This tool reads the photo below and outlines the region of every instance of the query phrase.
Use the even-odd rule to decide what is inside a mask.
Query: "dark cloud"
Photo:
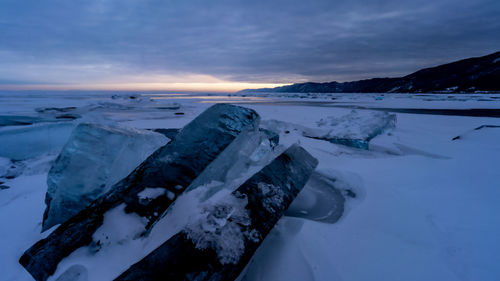
[[[198,73],[236,81],[280,82],[303,81],[348,80],[378,76],[394,76],[408,73],[418,69],[466,57],[483,55],[500,50],[500,5],[498,0],[461,1],[457,0],[414,1],[388,0],[349,1],[270,1],[232,1],[216,0],[206,1],[142,0],[45,0],[3,0],[0,4],[0,78],[4,81],[20,81],[31,80],[41,82],[90,81],[107,77],[148,73],[167,74]]]

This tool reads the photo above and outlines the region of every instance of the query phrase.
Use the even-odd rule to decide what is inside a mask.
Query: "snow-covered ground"
[[[0,155],[0,212],[0,280],[33,280],[17,261],[23,252],[51,231],[41,233],[47,173],[61,146],[60,138],[69,138],[67,130],[81,121],[115,124],[143,129],[168,128],[181,128],[213,103],[231,102],[255,109],[263,120],[277,120],[313,128],[318,121],[329,116],[341,117],[356,107],[397,111],[397,127],[371,140],[369,150],[361,150],[305,137],[294,131],[281,135],[280,144],[289,145],[298,142],[319,160],[318,172],[336,179],[336,184],[355,193],[355,197],[347,201],[346,211],[339,221],[333,224],[285,216],[266,239],[247,268],[243,280],[500,280],[500,245],[497,241],[500,236],[500,170],[497,166],[500,159],[500,128],[489,127],[473,130],[483,125],[500,125],[500,118],[484,117],[489,114],[496,117],[500,109],[500,95],[478,95],[334,94],[325,95],[281,94],[280,98],[267,95],[246,96],[165,94],[65,92],[48,93],[36,92],[2,92],[0,96],[0,115],[37,117],[43,120],[33,125],[0,127],[0,151],[16,152],[17,161],[11,161],[12,156]],[[487,109],[480,112],[481,117],[440,115],[439,109]],[[436,109],[431,113],[422,111],[417,114],[399,113],[398,109]],[[73,114],[80,119],[60,118],[62,114]],[[18,142],[12,141],[13,133],[24,137]],[[53,130],[39,129],[54,126],[61,129]],[[36,148],[44,153],[30,154]],[[63,112],[51,108],[67,108]],[[465,111],[450,112],[459,115]]]

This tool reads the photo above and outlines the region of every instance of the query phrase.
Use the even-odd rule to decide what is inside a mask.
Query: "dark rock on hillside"
[[[300,146],[294,145],[287,150],[225,198],[204,208],[204,217],[198,222],[193,223],[167,241],[139,262],[132,266],[115,280],[232,280],[238,277],[259,246],[303,187],[319,162]]]
[[[403,77],[393,78],[377,78],[348,82],[335,82],[318,83],[308,82],[273,88],[268,88],[252,90],[252,89],[242,91],[245,92],[267,92],[290,93],[387,93],[392,92],[407,93],[430,92],[441,92],[452,93],[457,92],[496,91],[500,91],[500,51],[486,56],[466,59],[434,67],[423,69],[409,75]]]
[[[36,280],[45,280],[54,273],[59,262],[78,248],[91,244],[93,240],[93,235],[103,223],[105,213],[125,202],[127,212],[133,212],[145,218],[146,222],[146,231],[169,206],[204,169],[210,163],[244,130],[257,129],[259,118],[256,112],[250,109],[224,104],[217,104],[208,109],[183,128],[172,142],[159,149],[150,156],[128,176],[114,185],[110,191],[99,198],[76,215],[61,225],[46,238],[38,242],[25,252],[19,261]],[[150,201],[145,202],[137,195],[148,187],[157,187],[164,188],[175,195],[171,197],[161,196]]]

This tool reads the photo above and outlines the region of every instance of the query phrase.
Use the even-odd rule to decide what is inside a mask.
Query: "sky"
[[[320,0],[316,1],[298,0],[245,0],[178,0],[0,0],[0,89],[76,89],[234,91],[246,88],[270,87],[297,82],[349,81],[377,77],[392,77],[403,76],[419,69],[470,57],[486,55],[500,50],[500,0],[364,0]]]

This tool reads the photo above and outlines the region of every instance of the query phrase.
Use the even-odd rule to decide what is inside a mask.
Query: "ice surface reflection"
[[[221,95],[201,95],[184,93],[166,94],[162,94],[143,94],[142,96],[148,97],[154,100],[197,100],[201,103],[245,103],[252,102],[250,103],[267,102],[272,101],[272,99],[268,97],[243,96]]]

